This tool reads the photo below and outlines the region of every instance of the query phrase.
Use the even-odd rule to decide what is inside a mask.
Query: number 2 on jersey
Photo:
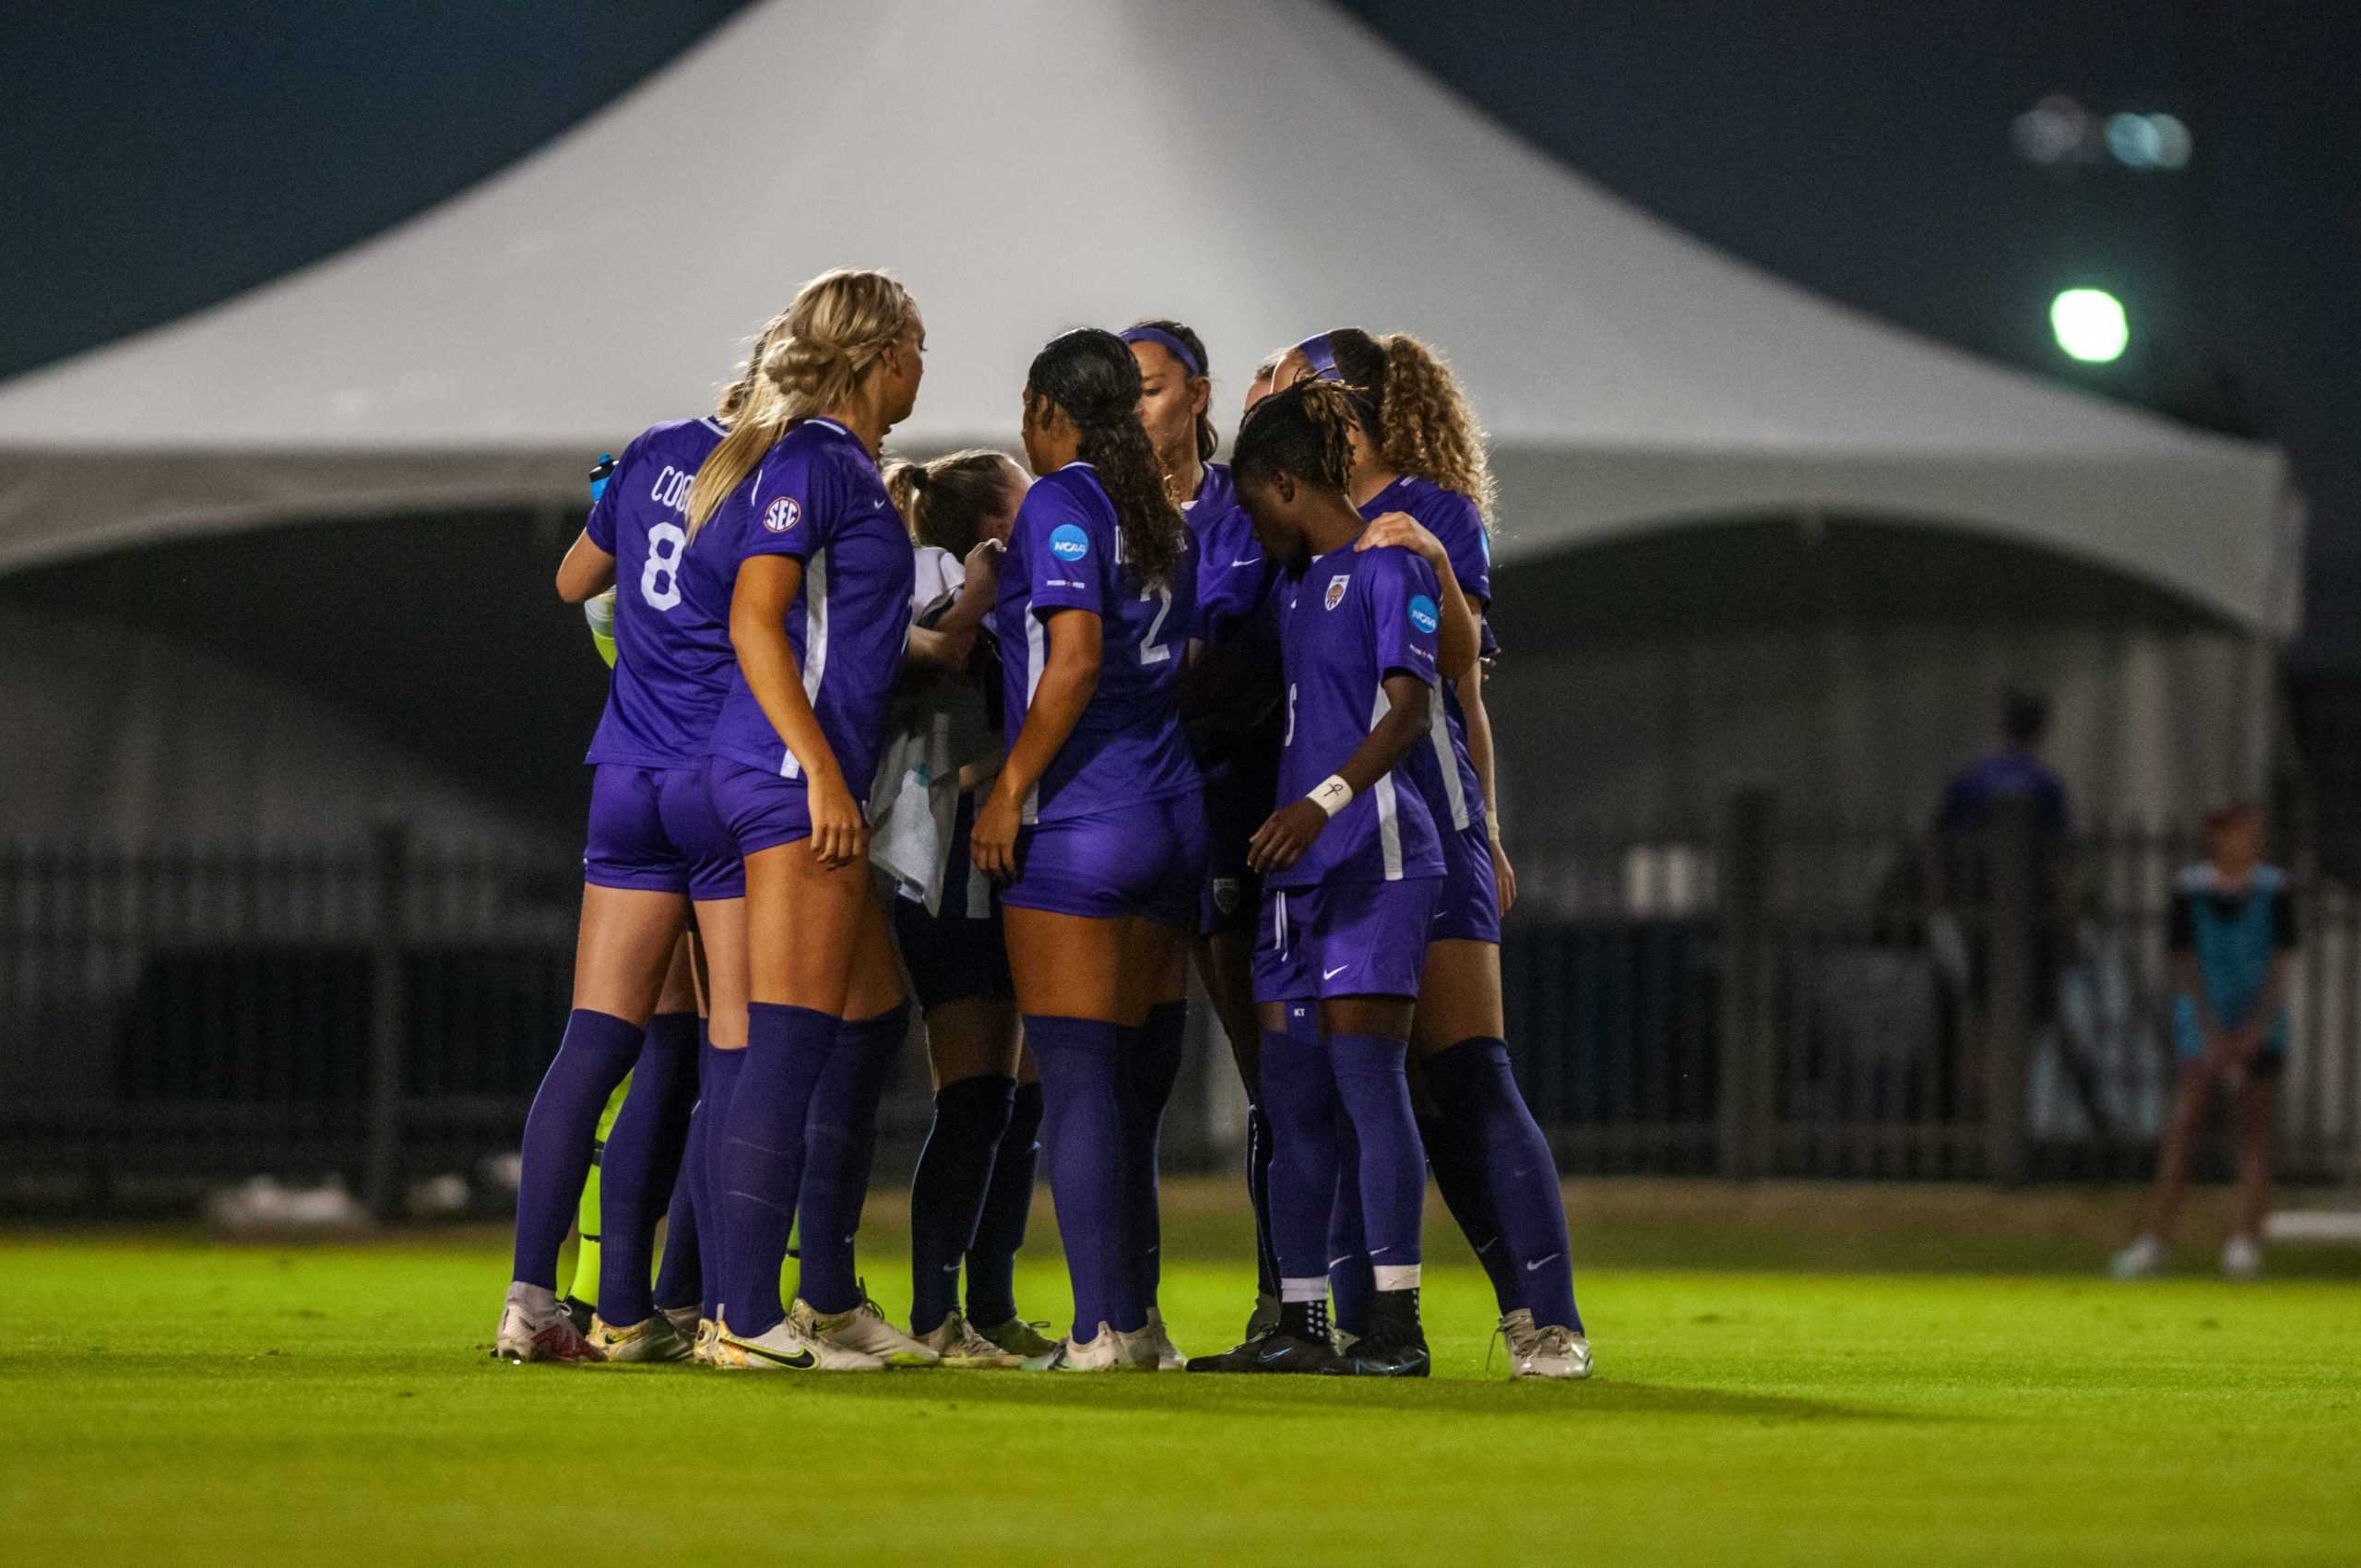
[[[1141,593],[1142,600],[1153,598],[1160,599],[1159,610],[1142,638],[1139,650],[1142,666],[1157,664],[1168,661],[1171,656],[1170,645],[1158,643],[1157,638],[1170,612],[1173,600],[1169,584]]]

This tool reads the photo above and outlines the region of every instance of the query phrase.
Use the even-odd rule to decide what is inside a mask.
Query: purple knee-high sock
[[[1420,1116],[1418,1126],[1434,1180],[1444,1205],[1470,1245],[1494,1289],[1498,1310],[1504,1316],[1522,1304],[1516,1267],[1501,1239],[1497,1214],[1484,1184],[1483,1154],[1461,1135],[1461,1126],[1442,1117]]]
[[[630,1089],[611,1128],[601,1158],[599,1315],[611,1324],[632,1324],[653,1313],[650,1276],[656,1226],[672,1196],[697,1091],[697,1021],[694,1013],[658,1015],[651,1018],[633,1071]]]
[[[1358,1170],[1364,1232],[1377,1289],[1389,1290],[1415,1288],[1421,1260],[1421,1228],[1426,1167],[1406,1079],[1406,1041],[1379,1036],[1332,1033],[1326,1043],[1338,1095],[1358,1144]]]
[[[1457,1043],[1423,1064],[1427,1079],[1452,1140],[1476,1152],[1482,1163],[1483,1182],[1518,1289],[1517,1305],[1530,1309],[1536,1325],[1584,1330],[1575,1303],[1561,1187],[1550,1148],[1516,1085],[1504,1040],[1479,1036]]]
[[[1325,1246],[1336,1185],[1337,1126],[1334,1082],[1324,1047],[1313,1031],[1295,1028],[1287,1032],[1264,1031],[1260,1072],[1261,1100],[1272,1132],[1269,1192],[1272,1232],[1283,1303],[1322,1302],[1329,1289]],[[1309,1005],[1289,1004],[1290,1018],[1310,1014]]]
[[[1326,1272],[1334,1302],[1334,1323],[1340,1331],[1354,1335],[1364,1333],[1375,1287],[1365,1229],[1359,1177],[1360,1146],[1349,1117],[1340,1100],[1332,1099],[1335,1171],[1326,1240]]]
[[[702,1186],[705,1120],[701,1103],[692,1111],[681,1164],[666,1217],[664,1247],[659,1254],[652,1297],[654,1305],[663,1312],[701,1303],[703,1260],[697,1231],[698,1191]]]
[[[589,1167],[598,1122],[608,1099],[640,1051],[644,1029],[622,1018],[584,1008],[572,1011],[561,1044],[538,1090],[523,1131],[512,1279],[555,1290],[557,1254],[572,1222]]]
[[[719,1201],[726,1247],[720,1309],[734,1336],[758,1337],[787,1316],[778,1289],[805,1159],[804,1124],[815,1087],[826,1068],[841,1021],[833,1016],[803,1008],[755,1002],[749,1007],[749,1040],[721,1141]]]
[[[1044,1097],[1038,1081],[1015,1086],[1006,1126],[994,1151],[989,1183],[966,1259],[967,1315],[971,1323],[990,1329],[1017,1317],[1013,1288],[1014,1258],[1026,1239],[1039,1154],[1038,1134],[1043,1117]]]
[[[1015,1085],[1012,1077],[990,1073],[945,1083],[934,1095],[932,1122],[912,1178],[910,1190],[912,1296],[910,1324],[914,1335],[933,1331],[957,1304],[962,1263],[977,1238],[979,1221],[991,1180],[996,1152],[1009,1123]]]
[[[1049,1177],[1074,1293],[1074,1337],[1080,1342],[1095,1337],[1101,1322],[1121,1332],[1135,1332],[1145,1325],[1145,1304],[1137,1296],[1124,1194],[1123,1113],[1120,1055],[1121,1028],[1109,1021],[1027,1015],[1025,1034],[1038,1065],[1044,1095],[1044,1134]]]
[[[806,1156],[801,1188],[798,1237],[801,1265],[798,1294],[820,1313],[836,1313],[860,1306],[862,1297],[856,1260],[855,1241],[867,1192],[875,1144],[877,1110],[908,1033],[908,1009],[904,1004],[872,1018],[845,1021],[837,1031],[828,1063],[812,1095],[805,1123]]]
[[[702,1257],[701,1315],[707,1320],[718,1320],[727,1258],[727,1229],[724,1219],[722,1157],[727,1147],[727,1129],[735,1089],[744,1064],[747,1051],[742,1048],[711,1048],[706,1055],[704,1091],[698,1118],[704,1124],[696,1194],[699,1206],[699,1230]]]
[[[1122,1063],[1129,1124],[1125,1132],[1127,1226],[1133,1243],[1133,1288],[1147,1307],[1156,1307],[1160,1278],[1160,1219],[1158,1192],[1161,1119],[1174,1087],[1181,1063],[1187,1014],[1185,1002],[1175,1001],[1153,1005],[1141,1030],[1126,1032]]]
[[[1250,1102],[1248,1109],[1245,1167],[1249,1198],[1254,1219],[1257,1257],[1257,1289],[1260,1296],[1275,1298],[1279,1294],[1279,1272],[1271,1232],[1269,1184],[1274,1138],[1268,1119],[1259,1102]]]

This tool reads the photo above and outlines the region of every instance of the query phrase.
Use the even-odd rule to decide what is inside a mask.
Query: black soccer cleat
[[[1418,1289],[1378,1292],[1369,1308],[1367,1332],[1355,1341],[1347,1360],[1353,1368],[1350,1375],[1383,1377],[1430,1377],[1432,1365],[1419,1319]]]
[[[1348,1375],[1352,1364],[1336,1355],[1326,1340],[1303,1337],[1276,1328],[1221,1354],[1193,1358],[1185,1364],[1189,1372],[1209,1372]]]

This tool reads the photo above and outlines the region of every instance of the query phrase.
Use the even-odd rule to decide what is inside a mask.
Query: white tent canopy
[[[753,7],[618,103],[503,174],[371,242],[196,315],[0,386],[0,569],[178,533],[331,515],[577,500],[587,459],[651,422],[706,409],[748,334],[813,273],[838,263],[894,267],[927,311],[930,375],[903,447],[1013,441],[1023,368],[1041,340],[1069,325],[1177,315],[1209,340],[1225,424],[1249,364],[1274,347],[1334,324],[1414,330],[1449,350],[1497,438],[1508,560],[1666,521],[1745,515],[1869,515],[1991,530],[2115,566],[2253,628],[2281,630],[2294,590],[2279,457],[2050,386],[1902,334],[1742,266],[1640,214],[1517,142],[1330,7],[1302,0],[775,0]]]

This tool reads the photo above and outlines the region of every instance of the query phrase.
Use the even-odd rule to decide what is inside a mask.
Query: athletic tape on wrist
[[[1354,799],[1354,790],[1339,776],[1332,774],[1305,797],[1321,809],[1325,816],[1332,818]]]

